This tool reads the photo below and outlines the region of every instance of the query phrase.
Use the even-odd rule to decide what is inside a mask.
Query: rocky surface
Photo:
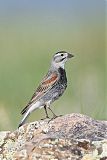
[[[26,124],[15,131],[13,132],[0,132],[0,160],[34,160],[107,160],[107,121],[100,121],[94,120],[91,118],[87,116],[79,114],[69,114],[71,115],[66,115],[61,117],[57,117],[57,118],[51,121],[49,121],[49,119],[37,121],[32,123]]]

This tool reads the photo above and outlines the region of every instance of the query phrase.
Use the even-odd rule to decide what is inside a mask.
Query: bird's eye
[[[62,57],[65,55],[61,54]]]

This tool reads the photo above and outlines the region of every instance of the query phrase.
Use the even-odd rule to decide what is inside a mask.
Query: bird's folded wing
[[[22,111],[21,113],[23,114],[25,109],[29,107],[34,103],[37,101],[47,93],[54,85],[57,81],[58,81],[59,77],[57,73],[58,72],[52,72],[54,73],[49,74],[51,75],[47,74],[46,77],[44,77],[43,81],[42,81],[36,91],[33,95],[31,99],[27,105]]]
[[[59,78],[57,73],[55,71],[53,74],[52,72],[50,76],[46,76],[41,83],[34,94],[33,95],[31,99],[31,102],[36,101],[46,94],[53,86],[58,80]]]

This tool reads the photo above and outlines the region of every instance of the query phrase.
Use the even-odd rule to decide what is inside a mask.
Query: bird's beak
[[[68,54],[67,58],[71,58],[75,56],[69,53]]]

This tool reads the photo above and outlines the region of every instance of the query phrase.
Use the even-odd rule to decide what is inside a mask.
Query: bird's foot
[[[59,116],[53,116],[48,122],[48,123],[53,120],[57,118]]]
[[[41,120],[50,119],[49,115],[48,117],[47,115],[46,117],[41,119]]]
[[[54,114],[52,118],[48,121],[48,123],[53,120],[57,118],[58,117],[64,116],[62,115],[58,115],[58,116]]]
[[[62,117],[64,115],[58,115],[60,116],[56,116],[58,117]]]
[[[56,119],[58,117],[64,116],[62,115],[53,115],[52,119]]]

